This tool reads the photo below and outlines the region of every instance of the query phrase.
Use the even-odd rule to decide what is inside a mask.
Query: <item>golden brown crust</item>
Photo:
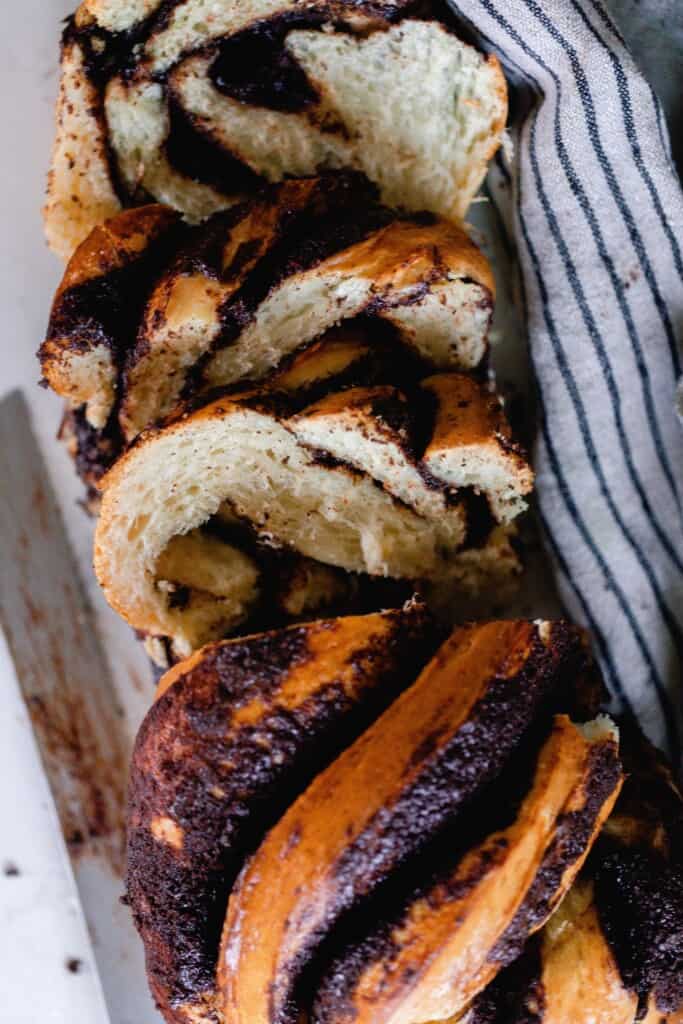
[[[474,1003],[467,1024],[566,1024],[637,1024],[673,1024],[683,1017],[683,912],[683,799],[673,780],[669,765],[628,719],[620,723],[620,751],[627,777],[615,808],[606,823],[583,872],[537,940],[530,942],[520,960],[502,973]]]
[[[218,971],[224,1016],[236,1024],[268,1024],[288,1020],[297,977],[335,921],[418,849],[495,775],[521,738],[549,686],[557,685],[566,651],[560,633],[551,632],[545,643],[532,623],[493,623],[457,630],[417,680],[365,734],[317,778],[269,834],[242,874],[230,901]]]
[[[414,603],[399,611],[324,621],[208,646],[167,673],[137,739],[131,774],[127,884],[130,903],[145,945],[150,983],[168,1021],[214,1020],[213,975],[229,888],[244,859],[278,815],[316,773],[408,684],[433,649],[433,629],[422,607]]]
[[[352,1019],[359,1024],[391,1020],[392,1024],[412,1024],[420,1018],[442,1020],[459,1015],[534,932],[542,926],[572,884],[618,794],[622,782],[615,736],[608,728],[600,738],[589,739],[565,716],[556,716],[551,735],[541,749],[530,789],[511,825],[491,834],[468,851],[454,870],[444,872],[433,884],[418,886],[419,892],[397,915],[389,931],[344,952],[329,970],[316,999],[315,1024],[335,1024]]]
[[[126,265],[148,247],[165,229],[178,220],[177,214],[160,204],[151,204],[146,206],[125,210],[94,228],[74,252],[67,265],[56,295],[56,300],[67,290],[98,277],[102,277]]]
[[[434,396],[436,403],[436,414],[433,432],[425,453],[427,462],[437,452],[450,446],[455,439],[460,444],[489,444],[493,438],[511,447],[511,430],[505,416],[501,402],[496,394],[490,393],[486,401],[482,401],[482,390],[480,384],[471,377],[461,374],[440,374],[424,379],[420,385]]]
[[[512,432],[504,414],[501,399],[494,393],[489,393],[487,400],[483,398],[480,384],[463,374],[438,374],[421,382],[421,389],[433,396],[435,407],[434,426],[422,458],[424,471],[457,487],[472,484],[477,491],[487,493],[492,512],[497,521],[509,522],[526,507],[522,498],[533,490],[534,474],[523,450],[512,438]],[[460,460],[453,460],[455,449],[460,453]],[[489,484],[483,487],[477,476]]]
[[[500,148],[509,113],[509,93],[507,81],[500,61],[495,54],[488,54],[487,59],[488,65],[495,71],[497,80],[496,89],[499,101],[500,114],[492,126],[492,138],[491,145],[486,156],[486,161],[491,161]]]
[[[103,428],[114,405],[120,371],[137,327],[136,318],[140,304],[157,269],[160,245],[170,241],[171,232],[178,222],[177,215],[164,206],[151,205],[123,212],[94,229],[76,249],[69,262],[54,299],[46,338],[39,351],[42,373],[47,383],[73,407],[87,404],[86,414],[91,426]]]
[[[393,223],[348,251],[332,257],[330,264],[332,269],[356,271],[376,282],[381,298],[382,292],[420,284],[434,275],[436,267],[444,273],[479,283],[495,300],[495,282],[489,262],[461,226],[443,219],[422,223],[408,219]]]
[[[97,89],[87,76],[83,52],[77,42],[66,41],[62,49],[62,72],[56,110],[56,133],[48,182],[47,199],[44,209],[45,229],[48,243],[55,253],[65,260],[69,258],[78,244],[85,239],[94,226],[117,213],[121,206],[111,180],[107,154],[107,139],[102,117],[101,98]]]

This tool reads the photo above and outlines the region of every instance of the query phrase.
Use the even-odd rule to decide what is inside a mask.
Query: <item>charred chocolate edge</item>
[[[156,703],[146,717],[136,742],[130,793],[127,891],[136,924],[144,937],[149,969],[157,997],[172,1006],[180,1005],[212,987],[223,920],[230,889],[247,853],[255,847],[266,829],[315,774],[362,731],[408,685],[432,652],[437,638],[429,618],[419,608],[409,612],[395,612],[392,632],[355,656],[360,671],[368,658],[378,679],[356,704],[333,680],[297,710],[289,713],[269,703],[282,675],[310,654],[306,639],[317,626],[299,627],[208,648],[200,663]],[[246,698],[265,701],[265,716],[255,728],[242,726],[230,748],[239,768],[230,781],[236,794],[228,811],[207,792],[210,759],[219,755],[228,713],[240,704],[237,670],[241,680],[253,678]],[[157,765],[162,783],[144,764],[145,751],[163,728],[177,729],[181,719],[189,729],[190,755],[183,755],[181,780],[171,762]],[[166,810],[183,830],[190,858],[185,865],[167,846],[154,842],[149,831],[151,817]],[[279,747],[282,758],[264,754],[263,742],[266,735]],[[187,782],[195,798],[180,800],[178,785]],[[211,739],[211,717],[222,720]],[[208,744],[205,755],[198,760],[197,745]],[[175,796],[167,809],[162,802]],[[294,756],[292,745],[302,744]]]

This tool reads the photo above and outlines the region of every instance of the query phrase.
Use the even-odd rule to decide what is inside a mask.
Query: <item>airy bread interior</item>
[[[155,586],[170,608],[178,611],[174,632],[166,638],[167,643],[160,648],[152,636],[147,643],[148,653],[158,667],[167,668],[171,662],[186,657],[208,642],[248,629],[250,623],[265,621],[272,623],[306,620],[322,611],[353,604],[358,599],[359,583],[357,579],[319,562],[287,552],[283,558],[268,557],[264,547],[239,541],[239,522],[227,505],[218,510],[213,533],[199,528],[188,533],[174,536],[163,551],[156,564]],[[231,529],[238,523],[235,535],[229,539],[221,534],[221,527]]]
[[[393,395],[396,404],[408,417],[407,427],[395,422],[392,407],[386,407],[387,389],[351,389],[291,417],[278,412],[267,389],[219,400],[143,437],[104,479],[102,509],[96,537],[96,570],[109,600],[137,629],[168,635],[178,635],[184,613],[159,585],[168,546],[210,521],[225,503],[266,541],[350,572],[412,580],[450,577],[461,582],[477,576],[475,557],[452,568],[467,541],[470,514],[459,493],[443,480],[421,477],[420,453],[411,448],[410,408],[404,397]],[[461,380],[469,395],[465,403],[462,389],[444,390],[433,416],[421,426],[438,434],[444,415],[452,426],[457,419],[451,405],[454,396],[461,405],[474,404],[479,410],[480,438],[474,448],[475,458],[487,442],[493,459],[507,463],[506,488],[512,487],[515,474],[517,491],[514,506],[487,491],[488,480],[482,475],[476,486],[488,499],[492,529],[498,508],[505,523],[524,505],[523,496],[532,486],[531,472],[519,453],[508,454],[499,441],[506,427],[499,405],[492,419],[491,397],[469,377]],[[453,427],[450,436],[452,476],[459,465],[469,480],[474,478],[468,464],[471,436],[467,422],[459,434]],[[495,538],[488,559],[500,544],[510,545],[507,535]],[[482,424],[488,423],[488,442],[484,441]],[[189,578],[174,581],[193,585]]]
[[[177,629],[173,638],[175,656],[184,657],[210,639],[230,634],[244,621],[259,595],[259,570],[253,559],[236,547],[195,529],[190,533],[173,537],[162,553],[156,565],[156,587],[161,593],[165,593],[170,607],[176,606],[182,610],[182,629]]]
[[[384,202],[413,209],[426,209],[452,219],[462,219],[485,174],[488,161],[498,147],[507,112],[505,84],[496,60],[488,60],[436,22],[407,20],[389,29],[358,40],[344,34],[305,31],[290,33],[286,46],[321,92],[323,107],[341,119],[353,141],[353,163],[371,180],[379,183]]]
[[[235,405],[223,416],[215,407],[190,424],[179,424],[137,446],[116,465],[105,487],[96,541],[95,567],[109,601],[138,628],[171,635],[182,612],[169,608],[154,582],[157,561],[173,538],[208,521],[228,497],[239,514],[252,522],[262,535],[270,536],[308,556],[359,573],[414,577],[437,568],[443,532],[438,522],[427,523],[410,509],[400,506],[368,478],[317,464],[282,424],[258,412]]]
[[[229,282],[218,284],[208,275],[180,273],[174,270],[158,286],[150,305],[126,377],[126,393],[122,401],[121,422],[128,439],[173,408],[192,368],[202,359],[200,379],[206,388],[227,385],[246,379],[259,380],[289,355],[340,322],[367,313],[396,326],[400,341],[436,369],[473,368],[485,355],[491,311],[492,282],[481,256],[459,229],[444,222],[423,226],[398,220],[358,243],[339,251],[308,268],[292,272],[273,285],[243,328],[233,337],[231,343],[211,351],[212,342],[221,334],[222,318],[234,286]]]
[[[484,57],[437,20],[400,16],[409,4],[375,2],[371,7],[317,2],[303,8],[293,0],[251,0],[247,3],[217,3],[213,0],[186,0],[169,8],[152,0],[85,0],[68,32],[64,49],[62,92],[46,214],[48,240],[55,250],[66,257],[90,229],[121,206],[151,197],[174,207],[194,222],[230,205],[265,182],[341,169],[359,170],[378,186],[384,202],[414,211],[426,211],[461,220],[484,177],[487,162],[501,143],[507,111],[507,87],[496,57]],[[241,32],[283,37],[282,59],[298,69],[315,99],[299,109],[281,109],[278,102],[251,102],[216,87],[212,67],[223,43]],[[84,61],[82,46],[90,47],[93,26],[114,34],[98,43],[95,57],[105,70],[93,75]],[[175,145],[175,111],[190,128],[194,139]],[[125,31],[130,31],[131,51],[124,73],[118,73]],[[199,146],[209,154],[204,165],[185,165]],[[110,45],[116,51],[110,63],[100,59]],[[281,58],[272,56],[269,74]]]
[[[122,32],[142,21],[160,7],[164,0],[83,0],[80,10],[82,16],[87,15],[95,19],[99,25],[111,32]]]

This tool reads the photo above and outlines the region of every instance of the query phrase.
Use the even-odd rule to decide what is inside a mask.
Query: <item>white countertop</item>
[[[0,718],[0,806],[3,825],[0,834],[0,961],[2,965],[3,1019],[12,1024],[71,1021],[75,1024],[96,1024],[105,1019],[99,984],[93,970],[89,940],[78,907],[74,882],[57,827],[56,816],[24,704],[21,699],[6,645],[0,632],[0,682],[4,712]],[[34,355],[43,328],[49,286],[56,281],[60,268],[41,243],[38,201],[42,189],[50,135],[50,109],[56,84],[55,41],[60,18],[68,11],[69,2],[5,4],[0,84],[0,119],[4,132],[0,193],[5,240],[0,275],[2,322],[0,393],[20,385],[24,389],[37,377]],[[56,404],[45,394],[35,396],[37,425],[46,441],[54,431]]]
[[[103,603],[90,572],[91,526],[75,506],[80,489],[66,456],[54,439],[60,416],[60,404],[55,396],[36,387],[39,374],[35,353],[44,333],[50,300],[62,268],[44,244],[40,210],[52,137],[60,22],[73,7],[73,0],[25,0],[4,4],[0,67],[0,122],[3,127],[2,162],[0,169],[0,216],[4,239],[0,273],[0,306],[2,314],[0,397],[19,387],[29,403],[34,428],[82,570],[81,574],[97,614],[98,628],[115,677],[126,675],[127,688],[133,695],[126,708],[128,730],[133,731],[151,692],[149,665],[128,632]],[[75,884],[26,710],[21,698],[5,641],[0,631],[0,689],[3,707],[0,723],[0,969],[2,995],[0,1019],[8,1024],[103,1024],[108,1019],[93,958],[93,948],[79,905]],[[145,990],[139,944],[133,937],[126,909],[117,905],[121,882],[113,880],[102,887],[102,912],[122,937],[104,983],[116,1008],[111,1024],[148,1024],[159,1019]],[[103,927],[97,919],[98,907],[90,905],[90,927],[98,943]],[[130,675],[143,682],[130,688]]]

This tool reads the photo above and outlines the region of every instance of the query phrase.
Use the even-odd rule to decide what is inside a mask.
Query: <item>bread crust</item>
[[[258,843],[268,825],[320,768],[330,761],[345,742],[349,742],[407,685],[434,648],[434,631],[424,608],[414,603],[401,610],[319,622],[209,646],[168,672],[160,683],[155,702],[138,735],[132,765],[129,808],[127,892],[145,946],[151,987],[166,1019],[176,1024],[215,1020],[215,973],[220,935],[229,889],[246,856]]]
[[[101,97],[96,87],[87,77],[83,51],[75,41],[65,41],[62,47],[60,87],[56,107],[56,131],[49,174],[44,219],[46,235],[49,246],[65,262],[95,226],[116,214],[122,206],[112,183],[107,151],[106,128],[103,121]]]
[[[105,426],[115,404],[122,357],[136,329],[135,312],[158,266],[161,245],[170,244],[179,217],[172,211],[156,204],[122,212],[92,230],[75,251],[67,266],[53,301],[47,335],[38,353],[44,380],[73,407],[85,405],[90,426],[101,429]]]
[[[459,1015],[505,964],[515,960],[529,936],[545,923],[572,885],[618,795],[621,779],[615,731],[608,725],[598,736],[588,737],[565,716],[559,714],[539,754],[530,787],[511,824],[472,846],[454,870],[446,870],[432,881],[417,885],[417,893],[397,910],[388,931],[385,924],[368,939],[341,952],[328,970],[316,997],[315,1024],[334,1024],[352,1018],[361,1024],[390,1019],[393,1024],[412,1024],[421,1017],[444,1021]]]
[[[576,638],[551,625],[542,641],[538,624],[507,621],[457,629],[416,681],[366,733],[325,770],[283,816],[248,864],[230,897],[218,974],[224,1017],[238,1024],[266,1024],[297,1019],[297,982],[343,914],[365,905],[388,877],[410,864],[440,832],[447,821],[459,820],[518,746],[545,701],[567,671]],[[602,781],[597,806],[607,802],[621,780],[616,761]],[[378,1016],[360,1019],[392,1020],[379,995]],[[347,1009],[335,990],[334,1004],[344,1020]],[[427,927],[424,937],[418,928],[416,943],[436,937]],[[420,977],[408,971],[404,983],[407,989]],[[369,971],[369,985],[379,982],[378,971]],[[410,932],[410,925],[396,938],[399,945]],[[576,842],[583,854],[590,842]],[[373,927],[366,920],[363,934]]]
[[[165,1018],[173,1024],[288,1022],[305,1005],[313,1023],[435,1020],[473,1024],[524,1024],[532,1016],[545,1024],[586,1024],[599,1018],[607,1024],[679,1024],[683,1001],[677,964],[681,932],[679,893],[683,852],[683,801],[666,763],[629,722],[624,722],[617,755],[617,730],[605,715],[579,727],[557,709],[591,715],[600,696],[582,634],[565,623],[494,622],[460,628],[430,660],[434,639],[422,608],[413,604],[398,612],[333,620],[210,646],[167,674],[137,741],[131,788],[129,894],[145,944],[152,987]],[[295,778],[297,758],[304,758],[307,783]],[[229,902],[217,965],[220,917]],[[266,793],[273,827],[259,809]],[[323,760],[310,763],[311,745],[318,745]],[[340,733],[365,706],[366,718]],[[259,734],[256,762],[248,744]]]
[[[285,861],[298,861],[321,814],[331,845],[338,840],[341,874],[364,876],[369,849],[357,847],[353,837],[366,803],[393,808],[408,799],[429,833],[447,805],[461,806],[465,790],[481,791],[485,774],[517,748],[530,720],[550,724],[553,706],[572,707],[571,689],[588,664],[583,636],[565,623],[501,622],[461,629],[432,658],[439,639],[423,606],[413,601],[399,610],[318,622],[208,646],[167,673],[137,738],[131,774],[128,837],[128,897],[145,946],[150,983],[165,1018],[173,1024],[213,1024],[226,1018],[216,985],[220,933],[230,891],[244,862],[256,864],[270,825],[287,837]],[[574,772],[576,808],[582,803],[580,777],[592,785],[581,766],[587,744],[574,726],[561,718],[551,754],[538,763],[558,762],[523,789],[526,809],[557,806],[559,791],[569,792]],[[465,748],[446,737],[436,738],[437,719],[466,734],[477,733],[477,773],[467,770]],[[361,792],[351,784],[368,757],[380,756],[381,736],[396,756],[385,760]],[[407,834],[386,847],[400,859],[419,835],[406,821]],[[278,919],[277,893],[282,887],[282,863],[275,888],[262,876],[271,898],[267,921]],[[431,797],[414,787],[429,772]],[[464,770],[462,793],[447,783]],[[509,877],[504,889],[515,903],[516,884]],[[442,843],[454,866],[460,855]],[[296,814],[294,832],[285,823]],[[244,875],[235,892],[243,892]],[[585,708],[594,708],[594,693]]]
[[[631,720],[620,722],[620,752],[626,775],[623,789],[581,875],[537,939],[530,942],[518,962],[506,970],[475,1001],[467,1017],[467,1024],[524,1024],[531,1010],[543,1024],[590,1024],[599,1020],[603,1024],[679,1024],[683,1013],[683,992],[679,965],[683,951],[683,916],[679,913],[683,880],[683,799],[664,757],[649,744]]]

